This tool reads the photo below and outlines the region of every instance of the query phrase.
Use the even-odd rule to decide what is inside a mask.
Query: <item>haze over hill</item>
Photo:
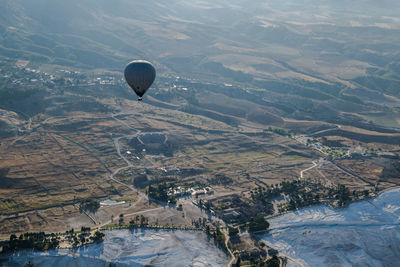
[[[334,121],[339,118],[348,121],[373,121],[386,126],[399,127],[399,102],[400,22],[397,15],[400,9],[398,1],[310,1],[291,1],[283,3],[279,1],[168,1],[101,1],[59,1],[37,0],[27,2],[3,0],[0,16],[1,32],[0,46],[2,56],[32,59],[39,62],[93,69],[103,68],[120,71],[130,58],[146,58],[156,63],[160,75],[174,74],[222,84],[232,83],[254,89],[252,93],[265,100],[264,105],[275,114],[297,118]]]

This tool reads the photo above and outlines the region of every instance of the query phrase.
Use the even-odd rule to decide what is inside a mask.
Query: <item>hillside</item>
[[[200,1],[189,2],[174,0],[167,5],[160,1],[119,1],[111,5],[108,1],[70,1],[66,3],[43,0],[25,2],[2,0],[4,8],[0,12],[1,56],[87,69],[104,69],[120,71],[131,58],[146,58],[156,63],[160,75],[175,75],[220,84],[229,83],[241,88],[249,88],[241,94],[247,99],[265,100],[263,104],[272,113],[298,119],[321,120],[351,124],[355,120],[374,123],[388,127],[399,127],[399,92],[400,76],[399,71],[400,47],[397,37],[400,33],[400,25],[396,17],[400,6],[394,1],[389,1],[392,8],[377,7],[374,1],[365,1],[361,9],[342,5],[336,1],[325,0],[323,5],[304,0],[289,4],[279,4],[276,0],[265,4],[261,1],[254,1],[242,8],[243,1],[217,1],[210,5]],[[227,96],[232,96],[234,87],[218,90]]]

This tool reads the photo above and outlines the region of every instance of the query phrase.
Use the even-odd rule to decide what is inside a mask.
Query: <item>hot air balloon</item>
[[[145,93],[155,80],[156,74],[155,68],[153,66],[150,62],[143,60],[134,60],[127,65],[125,69],[124,74],[126,80],[128,84],[135,92],[138,96],[138,101],[141,101],[143,96]]]

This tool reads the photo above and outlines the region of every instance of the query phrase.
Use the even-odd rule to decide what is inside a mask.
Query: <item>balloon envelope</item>
[[[128,84],[135,92],[139,97],[139,101],[141,98],[152,84],[154,82],[156,75],[155,69],[150,62],[143,60],[136,60],[129,63],[126,67],[124,73],[125,78]]]

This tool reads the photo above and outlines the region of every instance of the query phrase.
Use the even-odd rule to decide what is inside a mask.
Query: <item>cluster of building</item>
[[[111,76],[107,76],[105,77],[99,77],[95,78],[92,80],[92,84],[109,85],[114,85],[116,84],[115,79],[115,78]]]
[[[208,187],[201,187],[187,188],[183,188],[179,186],[178,187],[169,189],[167,195],[170,196],[178,197],[189,196],[196,197],[200,195],[211,194],[215,193],[214,192],[214,190],[212,188]]]
[[[312,148],[321,152],[325,154],[329,154],[333,152],[335,153],[337,157],[343,157],[350,156],[350,147],[336,147],[323,145],[322,143],[318,141],[314,138],[303,135],[299,136],[295,136],[294,139],[303,144],[307,146],[311,146]]]
[[[11,84],[19,86],[30,84],[28,85],[37,84],[43,84],[51,88],[54,86],[73,86],[82,85],[86,86],[103,85],[114,85],[124,81],[118,77],[115,77],[111,74],[103,73],[105,74],[97,74],[90,77],[78,71],[63,69],[55,69],[52,74],[41,71],[32,67],[26,67],[29,65],[29,61],[19,60],[13,65],[9,64],[1,65],[0,74],[0,78],[9,79]]]

